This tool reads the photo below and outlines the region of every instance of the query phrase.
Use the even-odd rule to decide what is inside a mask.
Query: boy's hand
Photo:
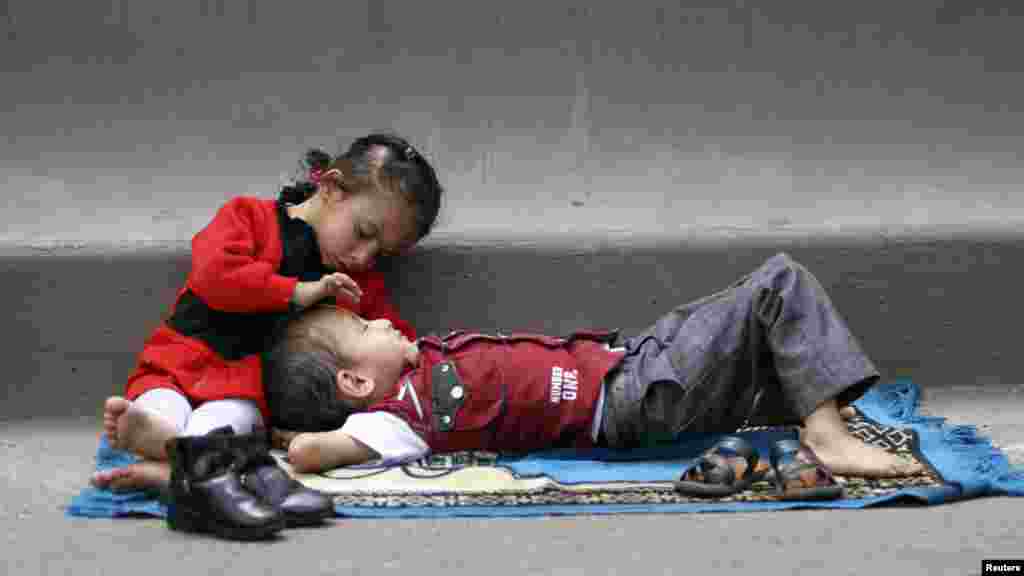
[[[354,280],[345,274],[338,272],[323,276],[320,280],[313,282],[301,282],[297,283],[292,297],[293,303],[302,308],[307,308],[327,297],[344,298],[349,299],[355,303],[358,303],[362,294],[362,290]]]
[[[271,428],[271,447],[280,450],[287,451],[293,438],[299,433],[297,432],[275,428]]]

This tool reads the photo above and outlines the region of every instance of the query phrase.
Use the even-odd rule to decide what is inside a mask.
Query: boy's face
[[[371,401],[383,399],[392,389],[408,366],[414,366],[418,363],[419,351],[415,343],[411,342],[400,332],[393,328],[389,320],[383,319],[368,321],[354,314],[339,311],[335,316],[339,320],[333,323],[335,337],[345,356],[352,360],[353,370],[375,381],[375,391]]]

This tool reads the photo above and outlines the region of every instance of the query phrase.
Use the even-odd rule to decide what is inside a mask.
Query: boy
[[[273,424],[287,445],[290,461],[299,472],[312,472],[379,459],[396,462],[416,459],[428,453],[475,449],[493,451],[525,451],[557,446],[629,448],[669,440],[681,431],[732,432],[756,416],[765,423],[800,422],[802,440],[834,474],[870,477],[900,477],[922,472],[922,466],[868,445],[848,433],[839,411],[880,377],[835,310],[817,279],[785,254],[779,254],[727,289],[672,311],[644,332],[618,346],[615,332],[578,332],[567,338],[520,334],[496,335],[453,333],[443,339],[428,337],[411,343],[385,320],[368,322],[343,310],[325,308],[314,310],[293,322],[264,358],[264,381]]]

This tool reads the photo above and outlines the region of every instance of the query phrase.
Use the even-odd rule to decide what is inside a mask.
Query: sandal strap
[[[735,470],[727,461],[734,455],[744,459],[746,466],[742,479],[746,479],[752,476],[759,459],[758,453],[748,441],[738,436],[726,436],[718,441],[700,457],[700,468],[706,476],[710,470],[720,467],[728,472],[728,483],[736,483]],[[726,479],[718,479],[722,481]]]
[[[790,439],[777,441],[771,448],[771,457],[772,465],[780,479],[784,481],[799,476],[800,472],[809,469],[814,469],[823,475],[828,483],[835,483],[831,470],[820,460],[811,448],[798,440]],[[797,459],[800,453],[804,455],[805,459]]]
[[[718,452],[706,454],[699,460],[698,467],[705,481],[709,481],[718,484],[734,484],[736,480],[735,471],[733,467],[729,463],[728,459]]]
[[[705,454],[720,454],[724,451],[732,452],[751,463],[751,469],[758,459],[758,454],[747,440],[737,436],[726,436],[714,444]]]
[[[801,442],[795,439],[784,439],[778,441],[773,444],[770,450],[770,456],[772,464],[774,465],[778,462],[782,462],[787,456],[795,455],[800,450]]]

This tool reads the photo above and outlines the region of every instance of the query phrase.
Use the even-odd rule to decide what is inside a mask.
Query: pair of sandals
[[[759,455],[748,441],[738,436],[725,436],[699,457],[675,484],[676,491],[690,496],[708,498],[721,498],[744,491],[756,482],[766,480],[774,484],[777,497],[782,500],[830,500],[840,498],[843,494],[843,487],[836,481],[828,467],[821,462],[810,447],[796,439],[784,439],[773,443],[770,452],[770,466],[759,466]]]

